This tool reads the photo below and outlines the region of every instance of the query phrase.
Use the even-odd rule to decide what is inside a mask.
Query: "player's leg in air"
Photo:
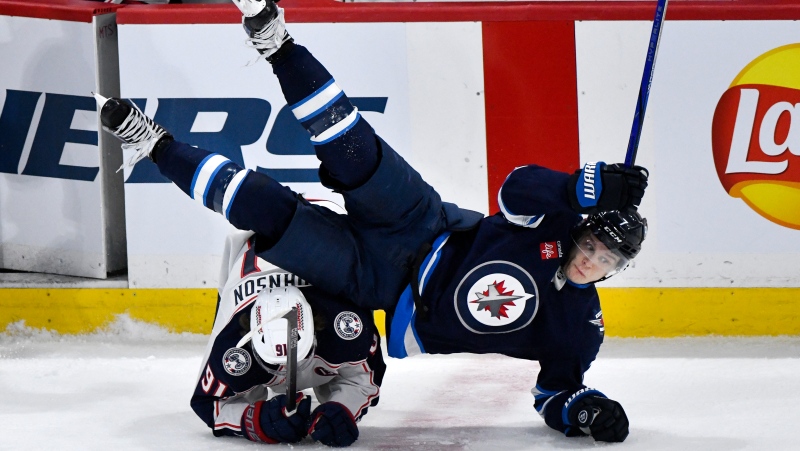
[[[318,158],[321,162],[320,175],[322,183],[343,195],[357,246],[362,249],[360,266],[373,268],[390,295],[382,295],[383,289],[358,298],[368,302],[375,302],[375,295],[390,303],[407,282],[407,274],[424,243],[432,242],[452,218],[460,218],[460,210],[453,208],[449,218],[443,212],[443,205],[438,194],[384,141],[379,137],[322,64],[303,46],[294,42],[286,30],[282,10],[273,1],[233,0],[243,13],[243,23],[251,45],[271,64],[287,103],[298,121],[308,132]],[[300,205],[295,215],[293,226],[271,252],[271,259],[276,254],[297,254],[293,249],[298,242],[307,239],[308,222],[314,218],[305,216],[309,206]],[[324,265],[307,260],[305,267],[325,272]]]
[[[98,97],[103,125],[135,151],[129,166],[148,156],[156,163],[161,173],[171,180],[188,195],[210,209],[222,214],[238,229],[256,231],[258,250],[271,262],[304,278],[330,293],[344,296],[363,306],[383,308],[391,305],[408,280],[408,273],[421,247],[433,241],[441,231],[462,221],[463,211],[450,204],[443,204],[438,195],[398,154],[379,138],[322,65],[303,47],[295,43],[286,31],[282,10],[271,1],[237,0],[251,44],[272,65],[288,103],[301,124],[308,130],[317,155],[321,161],[320,178],[325,185],[343,194],[348,216],[342,217],[307,203],[293,192],[264,174],[241,168],[223,156],[174,140],[168,132],[125,101]]]
[[[316,154],[321,162],[320,176],[323,184],[343,194],[349,215],[370,226],[396,228],[409,232],[408,228],[417,226],[403,222],[410,208],[423,200],[424,208],[438,211],[441,207],[438,194],[400,157],[379,137],[322,64],[304,47],[294,42],[286,30],[282,10],[275,2],[262,0],[233,0],[242,12],[244,27],[249,37],[249,42],[271,65],[287,102],[296,118],[308,132]],[[437,228],[428,224],[424,228]]]

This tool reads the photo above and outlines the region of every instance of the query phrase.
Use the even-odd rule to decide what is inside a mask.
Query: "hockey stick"
[[[631,131],[625,162],[625,165],[629,167],[633,165],[635,160],[641,135],[645,113],[654,71],[656,57],[660,38],[661,30],[667,7],[668,0],[658,0],[649,43],[647,55]]]
[[[287,383],[286,394],[287,398],[286,411],[287,417],[293,415],[297,406],[296,388],[297,376],[297,346],[298,340],[297,307],[291,307],[293,308],[282,317],[288,321],[287,334],[287,361],[286,365],[287,375]]]

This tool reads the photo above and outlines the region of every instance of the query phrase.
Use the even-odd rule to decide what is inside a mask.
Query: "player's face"
[[[594,282],[615,271],[620,267],[621,261],[621,257],[610,250],[598,239],[592,233],[587,233],[576,242],[572,252],[572,256],[565,267],[565,273],[568,279],[574,283],[579,284],[585,284]]]

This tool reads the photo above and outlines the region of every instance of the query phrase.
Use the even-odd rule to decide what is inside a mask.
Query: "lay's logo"
[[[771,221],[786,227],[800,230],[800,158],[800,101],[800,44],[791,44],[774,49],[756,58],[740,72],[720,99],[715,110],[712,127],[712,147],[717,174],[723,186],[730,196],[740,198],[757,213]]]

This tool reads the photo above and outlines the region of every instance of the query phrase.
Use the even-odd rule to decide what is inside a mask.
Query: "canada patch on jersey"
[[[223,366],[226,372],[234,376],[239,376],[247,372],[251,366],[251,357],[249,353],[241,348],[235,347],[227,350],[223,357]]]
[[[544,242],[540,243],[540,249],[541,259],[546,260],[560,258],[563,256],[561,242],[559,241],[554,241],[550,242]]]
[[[463,326],[474,333],[485,334],[507,333],[521,329],[531,323],[538,310],[538,289],[532,276],[520,266],[506,261],[491,261],[473,268],[460,282],[455,292],[454,299],[455,309]]]

